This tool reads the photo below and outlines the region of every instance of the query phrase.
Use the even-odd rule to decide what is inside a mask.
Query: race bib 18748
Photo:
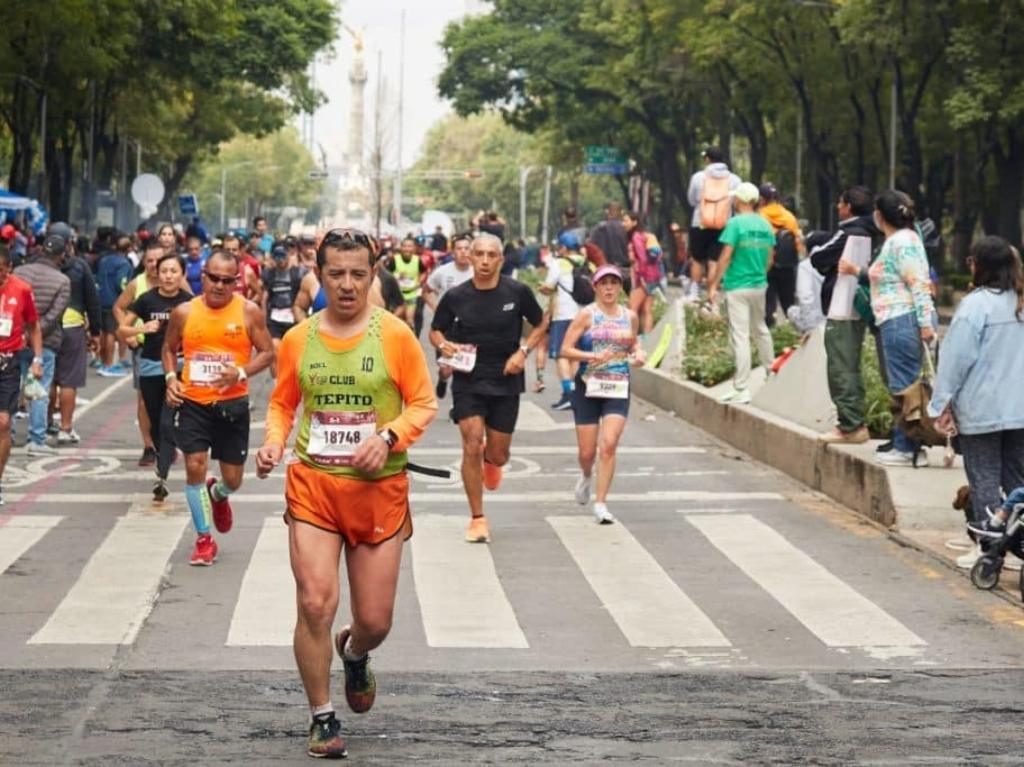
[[[353,412],[317,411],[310,413],[310,425],[309,438],[306,452],[310,459],[319,464],[329,466],[349,466],[357,449],[376,433],[376,419],[375,410]]]

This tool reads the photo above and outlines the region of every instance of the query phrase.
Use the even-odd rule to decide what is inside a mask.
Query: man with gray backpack
[[[691,267],[691,281],[687,301],[695,302],[699,300],[700,283],[706,274],[709,285],[716,275],[718,257],[721,247],[718,241],[721,233],[732,214],[732,199],[729,193],[740,185],[741,179],[729,169],[725,154],[719,147],[711,146],[703,152],[704,169],[693,174],[688,187],[688,200],[693,209],[689,234],[689,247]]]

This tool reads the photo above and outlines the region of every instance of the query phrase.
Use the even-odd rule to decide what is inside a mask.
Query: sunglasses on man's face
[[[222,284],[228,286],[232,286],[237,282],[238,278],[237,276],[228,276],[226,277],[217,275],[204,271],[203,273],[205,277],[215,284]]]
[[[320,247],[336,245],[345,242],[353,242],[367,248],[374,259],[379,255],[380,247],[378,242],[375,237],[357,229],[347,228],[338,228],[329,231],[325,234]]]

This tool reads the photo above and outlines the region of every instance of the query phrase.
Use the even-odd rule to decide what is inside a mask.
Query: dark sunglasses
[[[213,283],[216,284],[222,284],[228,286],[234,285],[238,281],[238,276],[223,277],[204,271],[203,275]]]
[[[380,252],[380,246],[376,238],[360,230],[351,228],[337,228],[328,231],[324,236],[319,247],[331,246],[335,246],[341,243],[351,242],[364,247],[368,249],[372,258],[376,259]]]

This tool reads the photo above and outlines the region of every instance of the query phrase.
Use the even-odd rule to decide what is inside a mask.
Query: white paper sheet
[[[858,278],[853,275],[839,274],[837,278],[833,292],[827,319],[842,320],[860,319],[853,305],[855,295],[858,285]],[[851,236],[846,239],[842,258],[854,264],[864,270],[869,264],[871,251],[871,238],[861,236]]]

